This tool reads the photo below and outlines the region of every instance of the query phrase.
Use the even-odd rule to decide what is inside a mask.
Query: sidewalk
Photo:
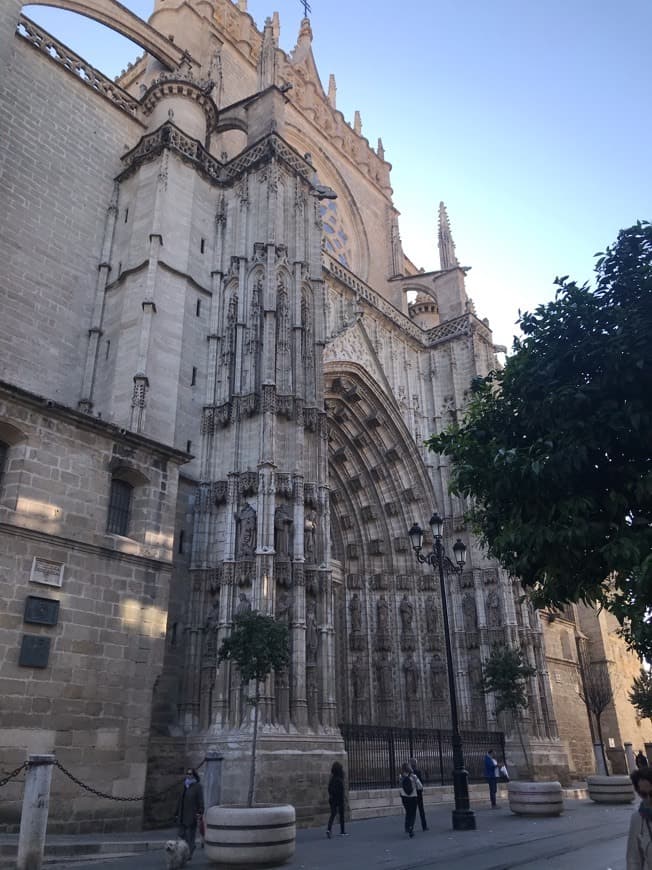
[[[328,840],[322,827],[297,831],[296,855],[285,867],[289,870],[358,870],[365,867],[398,870],[438,868],[442,870],[503,870],[517,867],[580,870],[624,870],[625,839],[634,805],[598,805],[586,800],[567,800],[564,815],[553,818],[526,818],[513,815],[504,802],[496,811],[482,805],[476,809],[477,831],[454,832],[451,828],[451,806],[428,811],[429,832],[420,832],[418,820],[414,840],[404,836],[401,815],[350,822],[347,837],[334,836]],[[156,831],[139,834],[59,836],[49,836],[46,848],[46,866],[51,869],[105,870],[164,870],[162,846],[174,831]],[[4,867],[14,866],[7,850],[12,847],[15,856],[16,835],[0,835],[0,850]],[[207,870],[212,867],[203,850],[198,848],[187,870]]]

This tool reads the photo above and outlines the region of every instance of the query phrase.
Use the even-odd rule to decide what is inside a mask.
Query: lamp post
[[[452,813],[453,830],[474,830],[476,826],[475,816],[470,807],[468,787],[468,773],[465,768],[462,747],[462,742],[459,730],[455,679],[452,654],[444,568],[461,573],[466,560],[466,547],[459,537],[453,547],[454,565],[445,552],[442,541],[443,520],[436,511],[429,521],[433,536],[432,552],[422,555],[423,539],[423,529],[415,522],[409,531],[410,541],[418,561],[438,568],[439,574],[442,605],[452,726],[453,776],[455,807]]]

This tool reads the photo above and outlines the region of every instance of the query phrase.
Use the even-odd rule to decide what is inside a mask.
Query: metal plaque
[[[23,635],[19,660],[19,665],[24,667],[43,668],[47,667],[49,658],[51,639],[47,637],[35,635]]]
[[[24,622],[52,626],[56,625],[58,621],[59,605],[59,601],[52,599],[29,595],[25,600]]]

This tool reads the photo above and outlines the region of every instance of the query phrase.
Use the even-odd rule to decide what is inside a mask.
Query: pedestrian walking
[[[336,761],[331,768],[331,774],[328,786],[328,793],[330,809],[330,816],[328,822],[326,834],[329,839],[332,837],[332,828],[336,815],[339,815],[340,831],[340,836],[345,836],[344,801],[345,796],[344,775],[344,770],[342,764]]]
[[[186,772],[182,789],[177,806],[176,817],[179,838],[185,840],[188,845],[191,857],[195,849],[195,840],[198,824],[204,812],[204,805],[203,792],[197,771],[189,768]]]
[[[626,870],[652,870],[652,768],[646,767],[635,770],[630,776],[633,785],[641,800],[639,808],[633,815],[630,823],[626,856]]]
[[[400,784],[400,794],[405,812],[405,831],[411,839],[414,835],[414,825],[416,817],[417,807],[417,788],[423,785],[412,770],[408,763],[403,763],[399,782]]]
[[[412,771],[417,778],[418,782],[417,789],[417,807],[420,819],[422,831],[427,831],[428,827],[425,815],[423,796],[423,785],[425,779],[421,771],[417,766],[417,762],[415,758],[410,758],[410,766]]]
[[[636,768],[641,768],[649,766],[647,758],[643,751],[644,750],[640,750],[635,757]]]
[[[490,801],[493,809],[497,807],[496,799],[498,778],[497,779],[498,769],[498,764],[494,756],[494,749],[489,749],[484,758],[484,772],[489,788]]]

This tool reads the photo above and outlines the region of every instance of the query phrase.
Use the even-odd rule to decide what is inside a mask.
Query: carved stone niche
[[[288,560],[282,559],[276,559],[274,570],[277,583],[281,587],[289,588],[292,584],[292,571],[291,564]]]
[[[255,242],[253,247],[254,249],[253,258],[255,262],[264,262],[266,259],[266,247],[265,243]]]
[[[247,587],[251,585],[252,579],[255,575],[255,562],[247,560],[237,563],[236,570],[237,584],[241,587]]]
[[[293,494],[293,488],[291,475],[286,473],[277,473],[275,484],[277,494],[287,498],[291,498]]]
[[[316,483],[306,483],[304,486],[304,503],[315,509],[318,503],[318,488]]]
[[[402,490],[402,494],[405,500],[411,502],[416,501],[417,498],[412,487],[407,487]]]
[[[382,425],[382,422],[375,412],[364,418],[365,426],[369,429],[373,429],[377,428]]]
[[[352,439],[355,445],[361,448],[368,446],[369,442],[369,438],[365,432],[360,432]]]
[[[368,553],[373,556],[380,556],[384,555],[385,551],[385,543],[383,539],[374,539],[369,542],[368,547]]]
[[[364,586],[364,576],[360,574],[355,573],[347,574],[347,588],[352,589],[362,589]]]
[[[287,419],[293,419],[294,415],[294,400],[292,396],[276,394],[276,406],[278,415]]]
[[[304,408],[304,425],[307,430],[314,432],[317,427],[317,408]]]
[[[342,392],[344,388],[342,379],[339,377],[337,377],[332,380],[331,385],[331,391],[337,393]]]
[[[385,467],[381,465],[375,467],[370,470],[370,476],[375,482],[379,482],[386,478],[387,472]]]
[[[242,472],[239,479],[240,489],[240,494],[243,495],[253,494],[258,492],[258,472]]]
[[[227,499],[228,487],[228,481],[215,481],[212,486],[213,501],[215,505],[219,505],[225,503]]]
[[[474,579],[472,570],[471,571],[463,572],[460,576],[460,587],[464,589],[465,588],[473,588],[474,584]]]
[[[400,459],[400,455],[396,447],[391,447],[386,451],[385,456],[386,461],[390,463],[397,463]]]
[[[498,571],[494,567],[489,569],[485,569],[482,573],[483,579],[484,584],[491,585],[497,583],[498,579]]]
[[[349,559],[359,559],[359,545],[354,542],[351,543],[347,544],[346,549],[346,554]]]
[[[389,590],[391,586],[391,581],[392,575],[385,573],[378,573],[371,576],[371,588],[375,590]]]
[[[344,393],[343,397],[345,401],[353,404],[359,402],[362,398],[358,392],[358,389],[356,385],[354,385]]]
[[[418,587],[420,591],[434,591],[437,587],[437,581],[435,577],[434,572],[428,574],[420,575],[418,579]]]
[[[319,590],[319,583],[318,572],[313,570],[305,570],[305,587],[307,592],[312,595],[317,595]]]
[[[349,484],[349,489],[351,493],[356,493],[360,492],[363,488],[363,484],[359,475],[350,479]]]
[[[373,506],[367,505],[361,508],[361,516],[364,522],[370,522],[376,519],[376,512]]]
[[[408,542],[406,536],[399,536],[394,538],[393,542],[394,546],[394,551],[398,553],[402,553],[408,551]]]
[[[365,636],[359,631],[355,632],[352,632],[349,637],[349,648],[351,651],[358,652],[364,651],[366,643]]]
[[[346,462],[348,458],[344,447],[340,447],[334,451],[331,456],[332,461],[337,464],[342,464]]]
[[[394,517],[398,515],[399,511],[399,506],[397,502],[386,502],[384,506],[386,515],[390,517]]]
[[[340,523],[342,528],[346,530],[352,529],[354,524],[351,516],[347,514],[343,514],[340,518]]]
[[[413,586],[413,576],[410,574],[400,574],[396,576],[396,585],[398,590],[412,590]]]

